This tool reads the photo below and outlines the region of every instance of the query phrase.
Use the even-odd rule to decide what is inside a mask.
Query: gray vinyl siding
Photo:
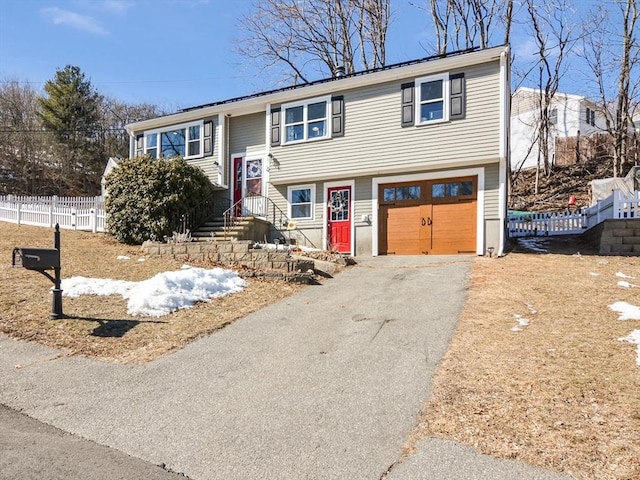
[[[188,159],[187,163],[194,166],[200,167],[211,181],[216,185],[218,182],[218,166],[217,166],[220,143],[218,137],[218,120],[216,116],[215,118],[206,119],[203,121],[212,121],[213,123],[212,127],[213,149],[212,155],[201,158]]]
[[[264,150],[265,146],[265,128],[266,114],[262,112],[254,114],[235,117],[231,117],[229,123],[229,154],[231,155],[253,151]]]
[[[466,115],[464,119],[429,125],[401,128],[401,84],[415,79],[410,78],[364,88],[336,93],[344,95],[345,105],[345,137],[274,147],[270,150],[279,162],[279,169],[272,169],[270,181],[274,183],[306,182],[304,180],[332,180],[336,178],[353,178],[369,175],[373,172],[379,175],[444,167],[443,163],[453,163],[490,161],[499,156],[500,122],[500,93],[499,62],[494,62],[464,70],[466,82]]]
[[[500,214],[499,201],[499,163],[493,163],[495,164],[485,165],[485,210],[484,215],[485,219],[498,219]]]

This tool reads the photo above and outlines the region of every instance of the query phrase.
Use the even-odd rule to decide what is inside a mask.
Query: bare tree
[[[337,68],[344,68],[347,74],[363,69],[370,69],[384,66],[386,61],[386,39],[390,16],[390,0],[254,0],[252,13],[241,18],[239,27],[244,33],[237,43],[237,49],[240,54],[254,60],[262,69],[278,69],[284,74],[286,82],[295,84],[309,82],[314,75],[327,76],[335,74]]]
[[[474,47],[487,48],[500,36],[505,44],[509,44],[513,10],[513,0],[430,0],[428,9],[435,31],[435,51],[439,54],[443,54],[449,51],[466,49]],[[432,50],[428,46],[425,50]]]
[[[640,55],[637,37],[636,25],[640,16],[635,0],[618,0],[612,5],[599,5],[595,10],[591,11],[583,28],[587,33],[584,37],[582,55],[590,70],[589,81],[593,83],[600,113],[604,118],[604,132],[614,140],[611,144],[612,172],[614,177],[621,174],[625,165],[631,161],[629,157],[630,148],[637,145],[638,137],[634,122],[634,118],[638,111],[638,96],[640,92],[640,81],[638,74]],[[594,24],[600,27],[596,30],[591,29]]]
[[[15,80],[0,81],[0,192],[22,194],[32,194],[40,192],[43,187],[47,183],[47,179],[43,172],[43,166],[47,153],[45,132],[41,129],[36,117],[38,92],[32,88],[29,84]]]
[[[553,120],[552,122],[553,102],[562,76],[565,72],[567,57],[572,45],[572,28],[567,19],[571,6],[568,0],[547,0],[543,3],[539,0],[525,0],[525,4],[528,14],[528,20],[537,49],[536,55],[537,63],[537,86],[540,94],[536,97],[539,116],[537,123],[536,137],[534,141],[538,144],[538,156],[535,187],[535,194],[539,193],[540,174],[542,169],[545,175],[550,175],[552,164]]]

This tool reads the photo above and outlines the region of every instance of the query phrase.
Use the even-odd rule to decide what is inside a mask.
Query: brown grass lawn
[[[0,230],[0,332],[13,337],[64,349],[70,354],[84,355],[115,362],[142,362],[152,360],[170,351],[180,348],[193,339],[213,331],[237,319],[291,294],[302,287],[286,283],[251,280],[243,292],[220,298],[158,318],[127,316],[125,300],[118,296],[82,296],[74,299],[63,296],[63,310],[68,319],[50,321],[52,281],[37,272],[11,267],[11,256],[14,246],[53,248],[53,229],[23,226],[1,222]],[[107,235],[61,230],[62,279],[77,276],[138,281],[147,279],[161,272],[180,269],[181,263],[154,258],[142,258],[141,249],[120,244]],[[117,260],[118,255],[128,256],[131,260]]]
[[[409,453],[419,438],[430,436],[454,439],[493,456],[520,459],[530,464],[568,473],[580,479],[640,479],[640,366],[636,364],[636,345],[617,340],[640,328],[640,320],[619,321],[608,305],[621,300],[640,307],[640,287],[624,288],[617,285],[617,271],[637,278],[626,280],[640,285],[640,258],[560,254],[534,254],[512,253],[500,259],[479,258],[474,264],[469,298],[451,346],[436,375],[432,397],[424,409],[420,423],[408,447]],[[515,314],[531,321],[519,331],[511,330],[519,324]]]

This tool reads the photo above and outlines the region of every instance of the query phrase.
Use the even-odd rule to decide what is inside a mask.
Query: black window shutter
[[[463,119],[465,116],[465,82],[464,73],[450,75],[450,119],[453,120]]]
[[[402,99],[401,107],[402,111],[401,124],[402,127],[409,127],[414,125],[414,101],[415,83],[407,83],[401,85],[401,101]]]
[[[135,147],[135,156],[142,156],[144,152],[144,134],[138,134],[137,136],[136,134]]]
[[[204,142],[204,156],[209,156],[213,155],[213,121],[205,121],[204,124],[203,140]]]
[[[339,137],[344,136],[344,100],[343,96],[336,96],[332,98],[332,137]]]
[[[271,146],[276,146],[280,145],[281,141],[281,108],[280,107],[276,108],[271,108]]]

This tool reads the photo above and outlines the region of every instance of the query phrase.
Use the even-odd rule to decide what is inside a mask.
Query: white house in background
[[[540,119],[540,111],[538,106],[541,90],[519,86],[512,95],[510,131],[511,170],[535,167],[538,161],[537,127]],[[594,102],[583,96],[557,92],[552,101],[552,126],[549,144],[551,157],[553,158],[556,138],[564,138],[590,135],[597,132],[602,132],[605,126],[605,119]]]

